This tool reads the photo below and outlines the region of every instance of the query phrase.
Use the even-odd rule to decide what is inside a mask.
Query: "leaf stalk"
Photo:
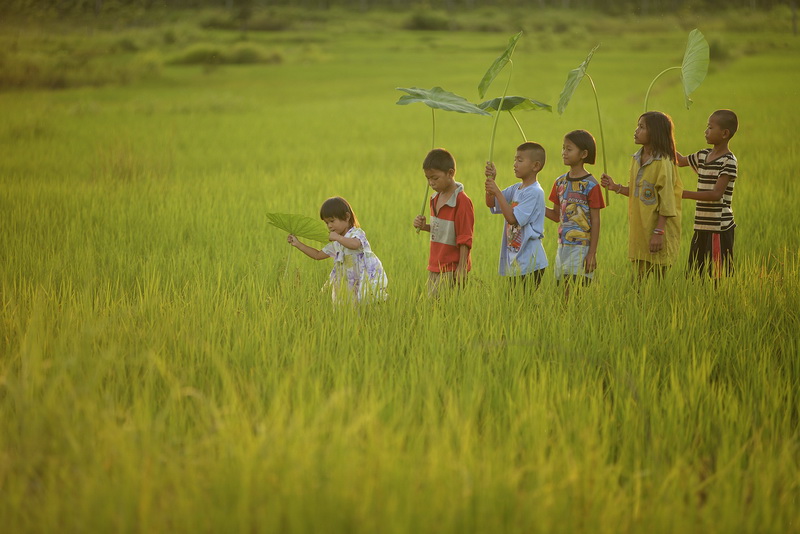
[[[600,141],[603,158],[603,172],[607,174],[607,162],[605,148],[603,128],[598,97],[595,85],[591,76],[587,72],[585,75],[588,79],[592,88],[595,99],[600,132]],[[608,188],[605,191],[606,206],[609,204],[609,197]]]
[[[648,102],[650,93],[653,86],[658,79],[662,76],[668,72],[672,70],[681,70],[681,67],[675,66],[677,67],[670,67],[664,70],[655,77],[652,81],[647,90],[645,98],[644,112],[648,112]]]
[[[508,90],[513,73],[513,62],[509,58],[508,63],[510,66],[510,70],[508,79],[503,92],[497,112],[496,112],[492,130],[490,144],[489,157],[487,161],[493,161],[493,153],[496,130],[497,125],[499,117],[503,108],[504,101]]]

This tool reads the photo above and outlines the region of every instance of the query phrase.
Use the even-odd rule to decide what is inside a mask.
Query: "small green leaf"
[[[323,224],[319,219],[314,219],[303,215],[279,213],[267,213],[266,215],[270,224],[290,234],[300,237],[313,240],[324,243],[329,242],[329,233]]]
[[[551,106],[533,99],[519,96],[507,96],[503,98],[497,98],[478,104],[478,108],[485,110],[496,111],[500,105],[500,101],[503,100],[502,111],[533,110],[540,110],[553,111]]]
[[[689,35],[683,61],[681,67],[681,77],[683,84],[686,108],[689,109],[692,102],[689,95],[701,85],[707,74],[710,59],[709,46],[703,35],[698,29],[694,29]]]
[[[566,108],[574,92],[586,73],[586,70],[591,59],[594,53],[600,45],[598,44],[591,50],[585,60],[576,68],[570,71],[564,87],[562,90],[559,100],[557,109],[559,114],[562,114]]]
[[[484,97],[488,88],[499,73],[510,60],[516,45],[523,32],[521,31],[510,38],[507,48],[499,57],[495,59],[493,63],[485,73],[478,86],[478,90],[480,98]]]
[[[396,104],[401,105],[406,105],[419,102],[423,103],[432,108],[471,114],[486,115],[492,115],[482,110],[464,98],[458,95],[444,90],[437,86],[429,90],[421,89],[415,87],[409,88],[395,88],[408,94],[402,95]]]

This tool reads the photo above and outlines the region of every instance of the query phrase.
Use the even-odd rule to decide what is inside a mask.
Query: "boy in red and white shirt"
[[[444,284],[451,287],[457,284],[463,284],[471,267],[471,251],[474,228],[474,208],[471,200],[464,191],[463,185],[455,181],[456,167],[454,157],[445,149],[432,149],[423,162],[423,170],[430,186],[435,192],[430,201],[431,220],[429,225],[424,215],[418,215],[413,222],[415,228],[429,232],[431,236],[429,262],[428,292],[430,296],[437,296],[440,285]]]

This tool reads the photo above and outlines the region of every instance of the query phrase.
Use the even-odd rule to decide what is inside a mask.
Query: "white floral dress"
[[[357,249],[350,249],[337,242],[330,242],[321,250],[334,259],[334,265],[327,284],[331,286],[332,292],[332,298],[335,303],[353,301],[360,302],[386,299],[388,279],[383,269],[381,261],[372,251],[365,234],[361,228],[353,227],[343,237],[356,238],[361,242],[361,247]]]

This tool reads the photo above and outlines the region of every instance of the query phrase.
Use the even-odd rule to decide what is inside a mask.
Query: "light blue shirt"
[[[505,221],[500,252],[499,271],[500,276],[519,276],[548,267],[548,261],[542,243],[544,235],[545,205],[545,194],[538,181],[522,189],[520,182],[502,190],[503,196],[512,207],[518,226],[511,226]],[[495,214],[503,214],[495,198],[495,206],[489,210]]]

